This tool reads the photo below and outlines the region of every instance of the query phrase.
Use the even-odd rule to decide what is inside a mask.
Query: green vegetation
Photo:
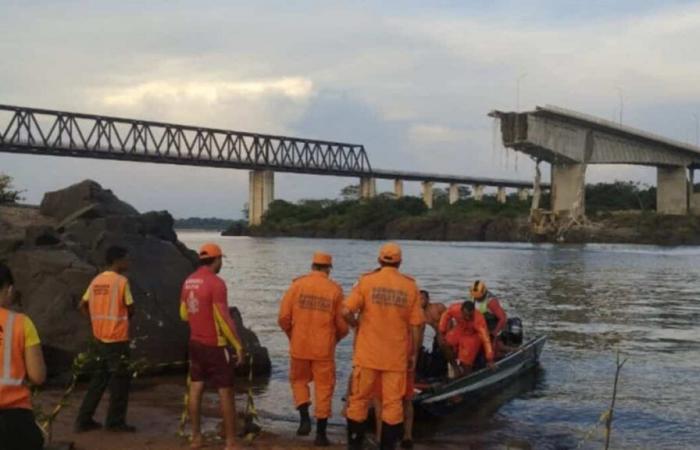
[[[214,230],[219,231],[224,230],[232,226],[235,221],[228,219],[216,218],[212,217],[208,218],[192,217],[191,218],[179,219],[175,219],[175,228],[180,229]]]
[[[632,210],[653,211],[656,207],[656,188],[642,185],[640,183],[616,181],[612,183],[600,183],[586,186],[586,208],[589,213],[595,213],[605,211],[617,211]]]
[[[18,191],[14,189],[13,184],[13,180],[10,176],[0,173],[0,204],[13,203],[23,200],[22,196],[21,198],[22,191]]]

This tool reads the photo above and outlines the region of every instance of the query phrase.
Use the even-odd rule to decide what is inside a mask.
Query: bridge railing
[[[370,174],[372,170],[365,150],[362,145],[224,130],[128,119],[4,105],[0,105],[0,151],[41,154],[158,162],[258,169],[267,169],[308,172],[365,173]]]

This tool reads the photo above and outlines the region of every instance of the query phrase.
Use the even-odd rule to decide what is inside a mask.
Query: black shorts
[[[205,345],[194,341],[190,341],[189,346],[190,368],[190,376],[192,381],[199,382],[204,382],[208,385],[218,389],[232,387],[234,374],[233,365],[233,361],[228,348],[224,347]]]
[[[42,434],[36,423],[32,410],[16,408],[14,409],[4,409],[0,410],[0,450],[39,450],[43,449],[44,439]]]

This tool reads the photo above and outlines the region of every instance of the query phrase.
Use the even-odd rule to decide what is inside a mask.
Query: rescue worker
[[[311,421],[309,415],[309,409],[311,402],[309,383],[314,382],[315,414],[317,422],[315,446],[330,446],[326,433],[327,423],[332,411],[331,404],[336,382],[335,353],[336,344],[348,334],[349,328],[342,315],[343,289],[329,277],[332,267],[332,256],[326,253],[316,252],[312,260],[311,272],[294,280],[282,299],[279,311],[278,323],[289,339],[290,367],[289,377],[295,404],[300,416],[300,424],[296,435],[305,436],[311,433]]]
[[[439,330],[446,343],[455,349],[459,366],[458,376],[466,374],[472,371],[474,362],[482,349],[482,347],[489,367],[493,367],[494,354],[486,323],[482,314],[476,310],[472,300],[451,305],[440,319]]]
[[[483,281],[478,280],[473,283],[470,293],[474,301],[475,309],[481,313],[486,321],[492,340],[495,340],[505,328],[507,323],[507,317],[505,312],[502,308],[498,299],[487,288]]]
[[[368,409],[373,396],[375,383],[379,380],[382,386],[382,430],[380,444],[381,449],[393,449],[402,436],[404,415],[402,401],[406,390],[407,372],[414,370],[424,319],[420,304],[418,288],[414,279],[399,272],[402,256],[401,248],[397,244],[389,243],[381,247],[378,259],[381,268],[361,276],[344,304],[344,316],[351,326],[358,326],[353,362],[352,387],[347,409],[348,445],[350,449],[361,449],[363,444]],[[413,355],[408,351],[409,345],[413,347]],[[359,312],[359,322],[356,316]]]
[[[0,448],[4,450],[39,450],[43,448],[44,440],[42,433],[35,421],[31,403],[31,393],[28,384],[41,385],[46,379],[46,369],[38,335],[34,325],[28,316],[6,309],[12,301],[14,285],[12,273],[6,265],[0,263]]]
[[[232,358],[227,347],[227,343],[233,347],[236,353],[236,364],[242,364],[244,357],[244,351],[234,323],[229,313],[226,283],[218,276],[223,264],[223,254],[218,244],[206,243],[199,250],[200,267],[185,280],[181,293],[180,314],[182,320],[188,322],[190,328],[189,351],[190,368],[189,413],[192,429],[191,448],[200,448],[204,445],[201,430],[201,405],[205,382],[218,390],[223,421],[226,444],[225,450],[233,450],[235,443],[235,425],[236,415],[233,382],[234,375]]]
[[[95,362],[89,386],[79,410],[74,427],[75,432],[84,432],[101,428],[101,424],[94,420],[93,416],[105,390],[109,387],[110,395],[105,427],[108,431],[121,432],[134,432],[135,428],[126,424],[126,417],[131,376],[129,369],[130,348],[129,343],[129,320],[134,314],[134,304],[128,280],[123,274],[129,269],[128,251],[122,246],[110,246],[106,252],[107,270],[101,273],[94,278],[87,289],[80,304],[81,311],[90,317],[94,339],[94,350]]]

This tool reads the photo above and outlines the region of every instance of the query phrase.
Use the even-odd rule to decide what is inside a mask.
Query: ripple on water
[[[469,444],[486,448],[521,448],[556,449],[576,447],[609,405],[617,349],[630,357],[621,378],[613,442],[615,448],[693,448],[700,439],[700,385],[700,248],[614,245],[586,245],[566,246],[519,244],[402,242],[405,258],[403,270],[415,276],[421,286],[429,290],[434,301],[450,302],[467,297],[469,282],[482,278],[501,299],[511,314],[521,316],[529,333],[550,335],[542,360],[542,369],[532,378],[509,388],[460,415],[433,423],[419,424],[418,433],[431,447],[462,448]],[[268,384],[256,388],[258,406],[266,420],[292,420],[295,416],[287,379],[287,337],[276,327],[278,301],[291,280],[308,269],[311,253],[319,248],[333,253],[335,260],[334,278],[348,291],[358,275],[374,267],[379,242],[339,240],[223,238],[210,233],[180,233],[180,239],[193,248],[210,239],[220,243],[229,257],[222,273],[230,288],[230,303],[239,307],[245,319],[269,349],[273,360],[273,375]],[[351,346],[347,338],[338,348],[338,387],[335,398],[335,424],[341,424],[338,414],[350,364]],[[602,434],[598,429],[583,448],[600,448]]]

